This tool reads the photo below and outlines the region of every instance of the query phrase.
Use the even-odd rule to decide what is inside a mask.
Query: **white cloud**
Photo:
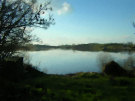
[[[65,2],[63,3],[61,8],[57,10],[57,14],[60,15],[65,14],[71,11],[71,5],[69,3]]]

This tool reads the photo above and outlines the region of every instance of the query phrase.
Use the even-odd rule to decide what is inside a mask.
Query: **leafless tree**
[[[45,13],[52,10],[52,9],[50,6],[50,2],[47,2],[46,0],[45,4],[40,4],[38,7],[36,4],[36,0],[0,0],[0,61],[4,59],[5,57],[9,57],[13,55],[19,47],[26,44],[27,43],[31,42],[33,39],[31,34],[29,33],[28,33],[27,29],[33,27],[40,27],[46,29],[52,24],[54,24],[54,20],[52,16],[52,15],[46,14],[45,18],[44,16],[43,18],[44,13]]]

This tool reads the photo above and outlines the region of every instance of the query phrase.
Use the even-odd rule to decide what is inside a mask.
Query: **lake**
[[[119,64],[123,66],[128,57],[134,56],[135,58],[135,53],[121,52],[116,53],[114,52],[92,52],[68,50],[54,49],[55,50],[37,51],[32,51],[26,52],[27,54],[26,60],[28,61],[29,59],[29,63],[30,63],[35,66],[37,66],[37,69],[44,72],[48,74],[67,74],[81,72],[100,72],[102,71],[101,66],[102,68],[101,64],[104,62],[107,62],[113,60],[114,60],[119,63]],[[28,60],[27,58],[28,56],[29,58]]]

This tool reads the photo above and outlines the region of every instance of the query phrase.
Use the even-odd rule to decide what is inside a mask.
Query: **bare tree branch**
[[[24,45],[27,43],[31,42],[33,39],[32,40],[32,35],[29,34],[31,33],[27,33],[26,30],[27,27],[38,27],[47,29],[50,25],[54,24],[54,20],[51,14],[50,16],[49,14],[48,18],[43,18],[41,13],[43,10],[47,12],[47,11],[52,9],[50,6],[49,8],[50,2],[46,2],[45,5],[43,5],[41,4],[38,8],[37,10],[33,9],[34,7],[34,3],[37,1],[32,1],[32,3],[27,3],[21,0],[18,0],[10,2],[7,0],[0,0],[0,60],[4,59],[6,57],[12,56],[20,46]]]

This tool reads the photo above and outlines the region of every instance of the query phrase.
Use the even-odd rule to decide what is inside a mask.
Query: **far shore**
[[[121,43],[109,43],[105,44],[93,43],[88,43],[90,44],[86,44],[70,45],[62,45],[56,46],[46,45],[34,44],[30,44],[26,46],[21,47],[19,50],[35,51],[47,50],[54,49],[58,49],[71,50],[86,51],[100,51],[115,52],[134,52],[135,50],[135,45],[132,43],[125,43],[127,44]]]

